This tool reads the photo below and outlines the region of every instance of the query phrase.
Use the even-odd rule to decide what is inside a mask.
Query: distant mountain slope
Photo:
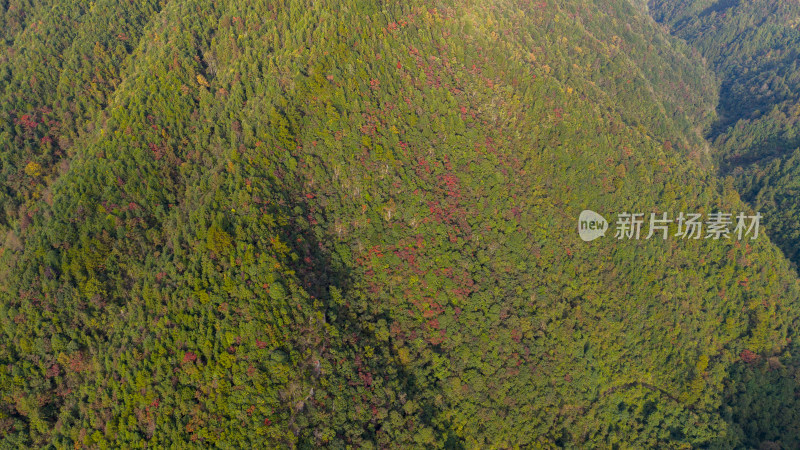
[[[800,41],[800,3],[758,0],[749,2],[731,1],[650,1],[650,11],[656,19],[669,26],[670,31],[699,50],[720,79],[719,118],[709,134],[714,141],[714,154],[723,175],[731,175],[742,198],[764,214],[769,236],[796,266],[800,259],[800,240],[798,181],[800,173],[800,143],[798,124],[800,116],[800,73],[798,69],[798,45]],[[782,360],[756,361],[737,369],[734,382],[727,390],[723,410],[733,425],[730,438],[747,447],[796,447],[800,437],[797,427],[797,373],[800,366],[796,350],[784,354]],[[723,440],[719,444],[725,448],[733,444]]]
[[[800,141],[800,71],[797,64],[800,58],[800,3],[759,0],[750,2],[728,1],[651,1],[652,11],[656,19],[669,25],[674,34],[684,39],[700,50],[721,80],[719,112],[720,117],[712,133],[723,173],[732,175],[743,198],[766,215],[772,238],[796,265],[800,260],[800,227],[797,220],[800,209],[797,182]]]
[[[5,4],[2,21],[14,24],[0,60],[4,210],[0,259],[0,435],[6,445],[21,447],[301,446],[413,447],[702,446],[726,438],[735,443],[721,397],[743,359],[783,352],[797,317],[797,278],[770,241],[652,239],[580,241],[575,229],[581,209],[604,213],[748,211],[731,186],[714,178],[702,134],[714,120],[715,80],[682,43],[661,32],[640,6],[621,0],[598,2],[511,2],[256,1],[177,0],[133,5],[107,0],[90,7],[27,5],[25,15]],[[50,65],[52,48],[71,48],[72,64]]]

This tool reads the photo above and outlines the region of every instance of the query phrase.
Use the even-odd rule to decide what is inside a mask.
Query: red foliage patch
[[[757,362],[760,358],[760,355],[756,354],[753,352],[747,349],[745,349],[740,353],[740,357],[743,362],[750,364]]]
[[[58,376],[60,373],[60,367],[58,364],[54,364],[47,370],[46,374],[47,378],[52,378]]]
[[[15,120],[15,123],[21,125],[29,130],[35,128],[38,124],[35,117],[29,114],[25,114]]]

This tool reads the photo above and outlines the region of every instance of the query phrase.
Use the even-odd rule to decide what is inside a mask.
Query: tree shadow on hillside
[[[800,369],[793,360],[792,365],[785,365],[776,358],[758,359],[748,362],[739,362],[731,366],[729,373],[730,381],[726,387],[720,413],[728,425],[728,434],[712,443],[711,448],[742,448],[779,449],[800,448]]]

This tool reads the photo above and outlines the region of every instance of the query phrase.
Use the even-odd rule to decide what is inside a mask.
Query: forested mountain
[[[0,1],[0,203],[0,439],[11,448],[370,447],[413,448],[557,447],[676,448],[794,443],[792,346],[800,311],[797,274],[765,232],[757,240],[605,239],[585,244],[575,231],[579,212],[754,212],[738,196],[734,180],[721,181],[706,136],[731,118],[717,113],[719,83],[699,53],[654,22],[643,3],[626,0],[462,1],[297,0],[244,2],[217,0],[55,2]]]
[[[652,0],[651,4],[654,17],[668,26],[671,31],[698,49],[719,78],[720,87],[719,118],[710,133],[722,173],[735,177],[737,188],[745,200],[764,213],[772,232],[771,237],[795,264],[800,263],[800,221],[800,192],[798,184],[800,169],[800,30],[800,3],[769,0],[743,1],[668,1]]]
[[[764,214],[771,239],[780,247],[796,268],[800,258],[800,237],[798,177],[800,173],[800,140],[798,136],[800,112],[800,73],[797,69],[800,49],[800,3],[767,0],[743,1],[670,1],[652,0],[649,5],[651,14],[671,32],[701,52],[708,66],[718,78],[719,89],[718,118],[709,130],[708,137],[713,143],[712,151],[721,176],[730,176],[745,201]],[[774,361],[739,368],[726,395],[726,411],[733,425],[731,434],[740,436],[734,440],[748,447],[757,447],[766,443],[777,443],[785,448],[796,447],[800,436],[797,395],[798,361],[790,358],[787,367]]]

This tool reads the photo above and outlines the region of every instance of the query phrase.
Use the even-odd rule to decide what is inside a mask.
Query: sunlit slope
[[[719,407],[727,375],[744,350],[765,354],[782,349],[795,312],[796,280],[777,250],[764,237],[756,241],[615,240],[611,235],[587,245],[576,234],[577,215],[587,207],[612,218],[615,212],[748,212],[733,190],[709,173],[701,129],[713,120],[713,80],[683,46],[663,35],[641,11],[622,1],[598,4],[570,2],[254,2],[172,1],[153,15],[119,71],[119,78],[52,174],[27,173],[21,159],[14,175],[41,187],[7,213],[3,251],[0,368],[3,439],[17,446],[63,445],[125,447],[179,445],[484,446],[578,445],[673,446],[705,444],[728,432]],[[2,150],[16,155],[13,140]],[[17,118],[24,108],[2,112]]]

